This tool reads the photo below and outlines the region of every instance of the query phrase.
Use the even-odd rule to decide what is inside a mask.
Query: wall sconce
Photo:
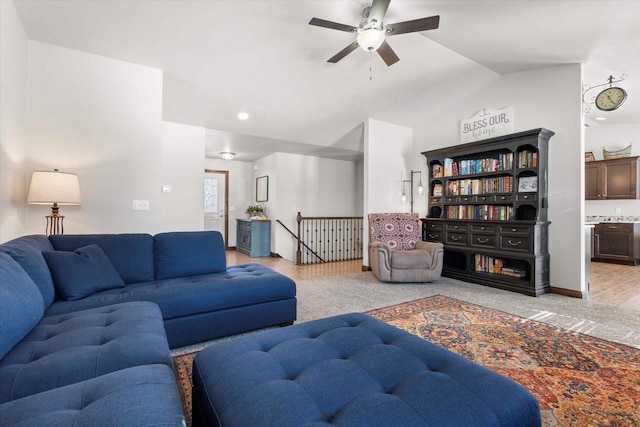
[[[52,204],[51,210],[51,214],[46,216],[47,221],[46,232],[47,235],[60,234],[64,234],[63,225],[64,216],[59,215],[59,205],[79,205],[81,201],[78,176],[71,173],[59,172],[57,168],[53,171],[34,171],[32,175],[27,202],[30,204]]]
[[[421,177],[421,171],[413,171],[412,169],[410,176],[410,180],[404,180],[401,173],[402,191],[402,201],[403,203],[407,201],[407,196],[405,192],[405,184],[410,182],[410,202],[411,212],[413,212],[414,198],[413,199],[414,181],[414,174],[419,174],[420,176],[419,180],[418,191],[419,195],[424,194],[424,188],[422,184]]]

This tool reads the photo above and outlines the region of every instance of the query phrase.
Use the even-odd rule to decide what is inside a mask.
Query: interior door
[[[228,246],[228,219],[227,215],[228,205],[228,171],[221,171],[205,170],[203,182],[203,202],[204,230],[208,230],[219,231],[223,236],[226,248]]]

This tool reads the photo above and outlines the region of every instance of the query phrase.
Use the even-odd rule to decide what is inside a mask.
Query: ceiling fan
[[[341,31],[357,33],[357,39],[340,52],[330,58],[327,62],[336,63],[360,46],[363,50],[371,52],[375,50],[389,67],[400,60],[384,38],[388,36],[437,29],[439,25],[439,15],[387,25],[384,25],[383,20],[391,0],[373,0],[372,4],[363,10],[363,19],[358,27],[338,23],[313,17],[308,24]]]

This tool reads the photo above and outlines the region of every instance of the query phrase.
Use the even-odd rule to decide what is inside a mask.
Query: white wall
[[[160,206],[159,229],[166,231],[196,231],[203,230],[203,189],[202,178],[205,167],[204,151],[205,141],[205,128],[174,123],[162,122],[162,145],[161,182],[156,191],[161,192],[161,186],[169,186],[171,191],[167,193],[161,193]]]
[[[55,168],[79,174],[83,205],[62,207],[61,212],[65,217],[65,233],[159,232],[180,229],[202,229],[202,222],[192,222],[196,215],[190,210],[200,206],[200,180],[204,165],[204,129],[162,122],[162,71],[38,42],[30,41],[29,46],[29,109],[28,176],[34,170]],[[26,233],[42,233],[49,207],[30,204],[26,213]],[[149,211],[132,211],[133,199],[149,201]],[[166,195],[161,192],[162,185],[172,185],[172,192]]]
[[[256,182],[251,179],[252,164],[247,162],[221,160],[219,159],[205,158],[205,169],[211,170],[228,171],[229,199],[228,201],[229,207],[227,214],[229,235],[227,237],[227,246],[234,247],[237,241],[236,226],[236,219],[246,219],[246,208],[252,204],[252,189]],[[201,206],[199,209],[200,221],[203,221]]]
[[[296,260],[296,243],[289,233],[280,225],[274,221],[279,218],[293,233],[297,233],[297,213],[301,212],[303,216],[362,216],[362,206],[361,191],[363,183],[361,163],[285,153],[276,153],[255,161],[252,171],[251,204],[255,204],[255,177],[269,176],[269,198],[265,203],[267,216],[272,220],[272,251],[291,261]]]
[[[24,235],[24,216],[26,200],[25,164],[27,135],[27,97],[28,39],[11,1],[0,1],[0,243]]]
[[[459,144],[459,121],[473,115],[484,107],[497,109],[509,106],[513,106],[515,125],[514,132],[543,127],[556,132],[549,143],[549,212],[549,241],[551,286],[576,291],[585,291],[584,262],[584,160],[583,121],[581,107],[581,66],[576,64],[501,76],[436,117],[425,118],[424,125],[416,129],[416,147],[419,152]]]
[[[637,124],[615,125],[602,124],[597,126],[591,126],[586,129],[585,134],[585,151],[592,151],[597,160],[603,160],[602,149],[612,150],[624,148],[633,143],[631,156],[640,156],[640,123]],[[623,216],[640,217],[640,200],[590,200],[585,202],[585,216]],[[615,211],[619,208],[619,213]]]
[[[364,202],[363,265],[369,266],[368,247],[369,239],[367,214],[372,213],[395,212],[410,212],[409,204],[402,202],[402,179],[408,179],[410,169],[417,170],[426,162],[420,160],[413,144],[414,133],[413,129],[369,118],[365,123],[364,140]],[[415,200],[419,202],[414,210],[424,217],[426,201],[426,196],[418,196],[416,186]],[[424,170],[422,176],[426,177]]]

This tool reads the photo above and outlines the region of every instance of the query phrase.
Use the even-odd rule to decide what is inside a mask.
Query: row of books
[[[494,257],[482,254],[475,254],[474,265],[474,271],[479,272],[483,272],[496,274],[500,274],[504,266],[504,260]]]
[[[505,221],[513,219],[514,210],[512,206],[488,205],[458,205],[456,206],[445,206],[445,217],[448,219],[471,219],[488,220]]]
[[[432,168],[432,177],[437,178],[441,177],[467,175],[492,172],[513,170],[513,153],[500,153],[497,158],[474,159],[455,161],[451,158],[444,158],[444,166],[437,165]]]
[[[519,156],[518,165],[521,168],[526,168],[530,167],[532,168],[537,167],[538,163],[538,156],[537,152],[533,152],[526,150],[522,150],[524,151],[519,152]]]
[[[451,180],[447,182],[447,195],[455,196],[460,195],[493,194],[491,193],[509,193],[513,192],[513,186],[514,178],[511,176],[504,176],[500,177],[496,177],[479,179],[473,179]],[[434,188],[434,196],[435,192],[435,185]]]
[[[499,274],[511,277],[520,278],[524,278],[526,275],[526,271],[519,268],[506,266],[503,259],[482,254],[475,254],[474,259],[474,271],[495,274]]]

